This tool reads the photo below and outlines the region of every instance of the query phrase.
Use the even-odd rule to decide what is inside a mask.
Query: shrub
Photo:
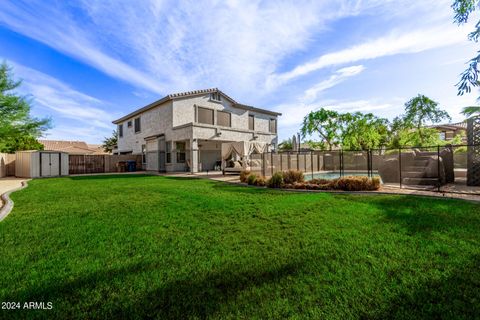
[[[380,179],[377,177],[371,178],[371,179],[365,176],[349,176],[331,180],[325,179],[313,179],[307,182],[299,182],[292,184],[286,184],[285,187],[296,189],[321,190],[332,190],[355,191],[369,191],[378,190],[380,186]]]
[[[313,179],[309,181],[311,183],[320,185],[323,184],[332,184],[330,183],[334,180],[330,179]]]
[[[283,173],[283,179],[285,184],[293,184],[297,182],[304,182],[304,174],[303,172],[298,170],[294,170],[290,169],[291,170],[285,171]]]
[[[299,183],[297,183],[293,184],[293,188],[296,189],[306,189],[306,184],[303,182]]]
[[[246,170],[242,170],[244,171],[241,171],[240,176],[240,180],[242,183],[246,183],[247,181],[248,176],[250,175],[250,171]]]
[[[276,172],[276,173],[272,175],[272,176],[267,182],[267,186],[270,188],[280,188],[284,185],[283,176],[282,172]]]
[[[370,185],[371,189],[369,189],[370,191],[377,190],[380,188],[381,182],[380,178],[378,177],[372,177],[370,181],[371,181]]]
[[[363,176],[347,176],[349,177],[344,177],[336,179],[334,183],[334,189],[348,191],[368,191],[377,190],[380,186],[380,182],[379,178],[373,178],[371,179],[367,177]]]
[[[258,186],[266,186],[266,178],[264,177],[257,177],[255,181],[255,185]]]
[[[247,178],[247,184],[250,185],[255,185],[256,180],[257,178],[256,174],[250,174]]]

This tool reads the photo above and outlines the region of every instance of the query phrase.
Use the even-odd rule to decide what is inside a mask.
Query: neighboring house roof
[[[116,120],[112,121],[112,123],[117,124],[137,115],[142,113],[155,107],[168,101],[176,99],[189,97],[193,96],[204,95],[202,94],[217,92],[221,94],[228,100],[236,107],[257,112],[260,112],[277,116],[281,116],[281,113],[276,112],[269,110],[254,107],[238,103],[232,98],[217,88],[209,88],[211,89],[206,89],[190,91],[170,94],[146,106],[136,110]]]
[[[428,126],[429,128],[442,129],[455,131],[460,130],[466,130],[467,128],[467,124],[464,120],[463,122],[453,123],[444,124],[440,124]]]
[[[97,144],[92,145],[82,141],[76,141],[54,140],[38,140],[44,146],[44,150],[66,152],[70,154],[109,154],[104,152],[102,146]]]

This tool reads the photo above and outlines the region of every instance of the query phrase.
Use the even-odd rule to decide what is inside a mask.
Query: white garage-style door
[[[40,175],[42,177],[46,177],[59,176],[61,170],[60,165],[60,154],[58,153],[47,153],[41,152],[40,155],[41,164],[40,167],[41,168]]]

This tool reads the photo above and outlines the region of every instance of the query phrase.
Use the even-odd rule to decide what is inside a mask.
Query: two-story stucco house
[[[238,103],[220,90],[215,88],[167,95],[163,98],[114,121],[118,128],[118,135],[117,154],[143,154],[144,164],[147,170],[164,172],[187,171],[194,172],[218,169],[221,158],[222,143],[246,141],[262,143],[266,144],[271,151],[277,144],[277,120],[279,113]]]

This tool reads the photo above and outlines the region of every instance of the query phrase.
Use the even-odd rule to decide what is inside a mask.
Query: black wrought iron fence
[[[277,172],[291,169],[303,171],[307,180],[318,178],[332,179],[347,176],[358,176],[379,177],[386,188],[403,188],[429,190],[441,192],[454,192],[476,194],[480,194],[480,178],[473,175],[480,175],[479,164],[471,159],[480,149],[480,145],[448,145],[446,146],[412,147],[405,147],[393,149],[347,150],[315,151],[299,151],[271,152],[260,154],[253,154],[250,158],[250,171],[260,175],[268,177]],[[471,181],[478,181],[478,183],[471,183]]]

